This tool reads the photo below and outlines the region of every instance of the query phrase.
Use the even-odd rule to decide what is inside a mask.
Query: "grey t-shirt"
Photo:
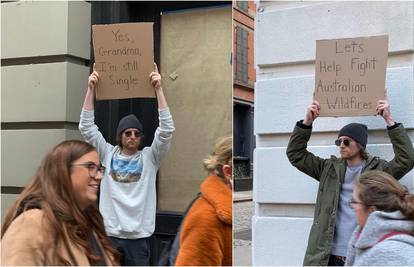
[[[340,197],[337,212],[334,238],[332,243],[331,254],[339,256],[347,256],[347,246],[351,236],[353,232],[357,225],[356,221],[356,217],[354,211],[349,207],[348,202],[352,197],[354,181],[356,181],[359,177],[365,164],[364,160],[361,164],[353,166],[347,166],[345,174],[344,182],[341,187]]]

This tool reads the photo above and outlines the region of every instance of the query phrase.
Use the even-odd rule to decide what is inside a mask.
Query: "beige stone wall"
[[[77,125],[83,100],[89,71],[84,61],[89,59],[90,45],[91,4],[84,1],[78,1],[68,2],[64,1],[48,2],[17,1],[1,3],[1,57],[2,61],[1,74],[1,179],[2,193],[1,198],[2,218],[15,197],[17,192],[27,184],[46,152],[59,142],[69,139],[80,139],[80,135],[77,129]]]

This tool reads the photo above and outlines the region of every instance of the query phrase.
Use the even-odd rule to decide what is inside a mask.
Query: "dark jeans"
[[[150,237],[146,238],[134,239],[123,239],[112,237],[110,237],[113,247],[117,249],[121,253],[121,258],[120,262],[121,266],[150,266]]]
[[[344,266],[345,262],[345,257],[339,257],[334,255],[330,255],[329,259],[328,266]]]

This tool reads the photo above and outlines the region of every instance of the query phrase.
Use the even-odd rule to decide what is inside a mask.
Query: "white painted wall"
[[[257,1],[258,12],[255,22],[255,52],[257,80],[255,88],[255,130],[257,147],[254,156],[254,199],[256,207],[253,219],[253,265],[301,265],[304,257],[309,232],[313,217],[313,209],[316,198],[317,182],[291,166],[286,156],[286,147],[291,133],[297,120],[303,119],[307,105],[311,102],[314,83],[315,40],[322,39],[352,37],[385,34],[389,35],[389,54],[386,80],[393,118],[403,123],[413,141],[414,139],[414,2],[271,2]],[[318,118],[315,122],[309,150],[323,157],[338,153],[333,144],[337,131],[347,123],[356,122],[367,124],[370,130],[367,150],[371,153],[390,160],[393,156],[392,148],[385,130],[386,126],[382,118],[370,117],[356,117],[352,118]],[[401,180],[413,192],[414,170]]]

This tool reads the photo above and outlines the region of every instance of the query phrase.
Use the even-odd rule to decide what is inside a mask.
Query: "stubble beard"
[[[349,152],[347,152],[346,151],[345,156],[341,154],[341,158],[345,160],[352,160],[356,158],[360,158],[360,152],[358,151],[353,154],[349,154]],[[349,156],[346,156],[347,155]]]
[[[138,141],[131,141],[127,142],[127,148],[131,150],[136,150],[134,149],[138,150]]]

